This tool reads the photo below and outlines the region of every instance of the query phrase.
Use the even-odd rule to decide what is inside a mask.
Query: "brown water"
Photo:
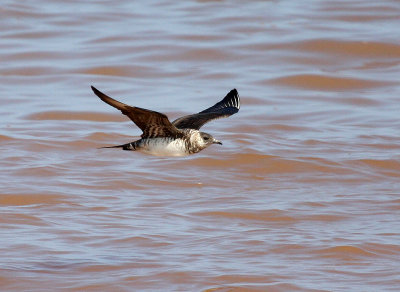
[[[197,291],[400,291],[400,62],[399,1],[140,1],[20,1],[4,0],[0,9],[0,227],[0,291]],[[114,97],[130,104],[164,112],[172,119],[210,107],[233,88],[238,88],[242,101],[241,111],[230,118],[209,123],[203,129],[224,142],[188,158],[158,158],[137,153],[97,147],[128,142],[141,133],[129,120],[98,99],[89,89],[92,84]]]

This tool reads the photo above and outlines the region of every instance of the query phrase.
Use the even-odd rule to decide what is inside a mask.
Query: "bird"
[[[197,153],[213,144],[217,144],[222,145],[222,142],[216,139],[211,135],[207,133],[199,131],[201,127],[209,121],[230,116],[238,112],[240,108],[240,98],[237,90],[233,89],[220,101],[214,105],[198,113],[184,116],[177,119],[171,122],[165,114],[158,112],[138,107],[127,105],[110,97],[97,89],[93,86],[91,86],[94,93],[104,102],[119,110],[136,124],[142,131],[141,139],[121,145],[101,147],[102,148],[122,148],[122,150],[137,151],[147,154],[158,156],[185,156]]]

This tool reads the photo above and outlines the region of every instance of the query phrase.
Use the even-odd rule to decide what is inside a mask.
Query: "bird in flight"
[[[165,114],[154,111],[127,105],[108,96],[92,86],[91,87],[94,93],[103,101],[119,110],[133,121],[143,132],[141,139],[121,145],[104,147],[101,148],[121,148],[124,150],[139,151],[148,154],[159,156],[184,156],[197,153],[213,144],[223,144],[208,133],[198,131],[204,124],[212,120],[230,116],[238,112],[240,108],[240,99],[236,89],[232,89],[221,101],[210,107],[198,113],[181,117],[175,120],[171,123]]]

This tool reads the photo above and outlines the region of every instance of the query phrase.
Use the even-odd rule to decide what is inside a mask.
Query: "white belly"
[[[188,155],[184,141],[180,139],[172,140],[167,140],[164,138],[153,138],[146,142],[142,147],[141,146],[138,150],[144,153],[152,155],[161,156],[184,156]]]

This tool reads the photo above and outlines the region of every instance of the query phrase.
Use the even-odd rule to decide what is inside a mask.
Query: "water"
[[[91,1],[40,1],[3,1],[0,11],[0,120],[0,221],[0,287],[5,291],[392,291],[400,290],[400,224],[398,219],[400,207],[399,105],[400,35],[397,28],[400,5],[397,1],[258,1],[249,2],[197,1],[149,1],[137,3],[130,1]],[[100,101],[90,90],[90,84],[126,103],[166,113],[172,119],[205,109],[221,99],[232,88],[238,88],[242,103],[241,112],[229,118],[212,122],[201,128],[223,142],[224,146],[214,145],[198,154],[184,158],[163,158],[99,147],[130,142],[142,132],[118,111]]]

